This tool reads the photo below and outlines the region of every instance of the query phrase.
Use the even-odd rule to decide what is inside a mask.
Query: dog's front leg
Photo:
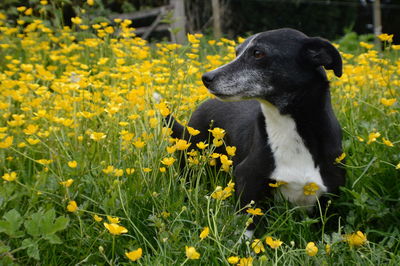
[[[269,181],[269,175],[271,171],[268,166],[268,164],[262,163],[264,161],[255,161],[254,158],[248,158],[235,167],[234,173],[236,188],[236,195],[240,200],[240,207],[243,213],[247,214],[246,210],[247,210],[246,206],[253,202],[252,208],[255,206],[260,207],[260,203],[272,194],[268,186]],[[251,239],[254,233],[254,231],[261,217],[257,215],[253,217],[253,223],[249,224],[247,229],[245,233],[245,238]]]

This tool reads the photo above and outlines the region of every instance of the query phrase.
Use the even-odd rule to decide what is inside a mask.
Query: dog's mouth
[[[217,97],[219,99],[223,101],[238,101],[243,99],[243,97],[241,95],[237,94],[233,95],[229,94],[225,94],[218,92],[216,92],[210,89],[208,89],[210,93]]]

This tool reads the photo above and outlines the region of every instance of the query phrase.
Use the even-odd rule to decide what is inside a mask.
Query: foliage
[[[344,60],[344,74],[340,80],[330,73],[333,105],[344,130],[344,145],[346,162],[338,160],[347,170],[347,182],[339,198],[334,198],[326,210],[316,207],[316,215],[311,215],[283,201],[274,202],[272,209],[258,209],[250,204],[248,212],[239,212],[234,196],[234,179],[231,174],[231,161],[236,149],[229,147],[225,156],[213,152],[216,145],[223,145],[223,129],[214,130],[210,140],[196,151],[189,151],[187,141],[170,139],[168,129],[163,127],[163,117],[172,112],[184,124],[198,104],[211,96],[201,84],[201,74],[234,59],[234,47],[243,40],[206,40],[200,35],[189,35],[189,44],[184,46],[161,42],[150,47],[147,42],[135,36],[127,21],[115,21],[115,27],[104,21],[97,23],[88,18],[74,17],[73,27],[51,27],[49,23],[20,8],[15,22],[0,13],[0,56],[5,61],[0,67],[0,260],[2,264],[32,265],[97,264],[126,264],[132,260],[147,265],[191,264],[214,265],[252,262],[257,265],[283,264],[288,265],[354,264],[361,265],[397,264],[400,260],[400,233],[398,228],[400,213],[399,152],[399,97],[400,75],[399,46],[392,45],[390,36],[381,36],[385,49],[381,54],[362,43],[359,54],[342,53]],[[262,218],[255,235],[261,242],[241,241],[246,228],[256,215]],[[162,95],[160,104],[153,98],[154,91]],[[207,167],[220,161],[222,168]],[[186,160],[186,167],[180,170],[180,160]],[[41,14],[35,9],[32,14]]]

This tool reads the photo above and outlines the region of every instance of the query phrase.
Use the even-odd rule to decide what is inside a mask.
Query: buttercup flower
[[[316,183],[312,182],[307,184],[303,187],[303,188],[304,195],[315,195],[318,190],[319,190],[319,186]]]
[[[142,250],[143,249],[139,248],[135,250],[130,252],[126,252],[125,255],[130,259],[128,260],[135,261],[141,258],[142,256]]]
[[[103,224],[109,232],[113,235],[118,235],[123,234],[128,232],[128,230],[124,227],[114,223],[109,224],[107,223],[103,223]]]
[[[358,247],[364,245],[366,242],[367,244],[367,239],[366,235],[361,232],[362,231],[356,231],[358,232],[348,235],[346,235],[345,238],[348,243],[351,247]]]
[[[191,260],[199,259],[200,257],[200,253],[198,253],[194,247],[191,247],[185,246],[185,250],[186,256],[188,259],[193,259]]]
[[[209,227],[204,227],[202,231],[199,236],[201,240],[202,239],[203,239],[207,237],[209,233]]]
[[[3,180],[10,182],[16,180],[17,176],[16,172],[13,172],[9,173],[5,173],[2,177]]]
[[[227,258],[228,263],[232,264],[236,264],[238,263],[240,258],[237,256],[232,256]]]
[[[70,212],[74,212],[78,210],[78,207],[76,201],[69,201],[68,205],[67,206],[67,210]]]
[[[65,187],[67,187],[67,188],[71,186],[74,181],[73,179],[69,179],[65,181],[61,181],[60,184]]]
[[[306,247],[305,250],[307,255],[311,256],[315,256],[318,252],[318,247],[316,246],[314,242],[309,242]]]
[[[261,210],[260,208],[252,209],[254,208],[249,208],[245,211],[248,213],[256,216],[258,215],[262,215],[264,214]]]
[[[264,246],[261,240],[259,239],[254,239],[251,245],[251,246],[256,254],[261,253],[259,252],[264,252],[265,250]]]
[[[282,245],[283,243],[283,242],[277,239],[278,240],[274,240],[272,237],[268,236],[267,235],[265,242],[266,240],[266,244],[268,244],[271,248],[276,249]]]

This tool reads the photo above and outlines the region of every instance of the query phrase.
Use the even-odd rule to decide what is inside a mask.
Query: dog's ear
[[[319,66],[324,66],[325,69],[332,70],[337,77],[341,77],[342,73],[342,59],[338,50],[328,41],[324,39],[316,37],[306,39],[303,45],[301,52],[301,56],[309,63],[316,67]]]

